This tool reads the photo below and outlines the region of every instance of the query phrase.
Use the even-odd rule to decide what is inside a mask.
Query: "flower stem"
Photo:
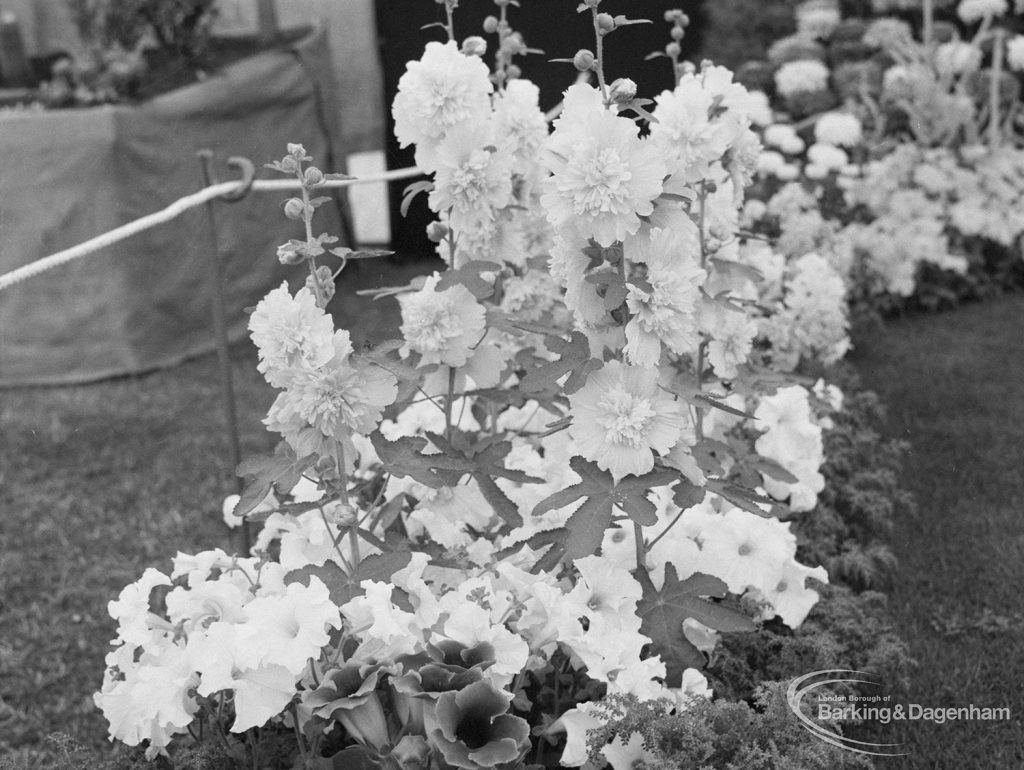
[[[595,59],[596,71],[600,88],[606,107],[610,105],[608,91],[604,71],[603,40],[604,34],[598,23],[598,12],[596,6],[592,10],[592,15],[593,23],[596,39],[596,55]]]
[[[455,42],[454,21],[454,9],[457,4],[457,0],[445,0],[444,4],[445,6],[447,20],[445,27],[450,42]]]
[[[636,568],[638,573],[642,570],[646,568],[646,560],[645,555],[647,550],[644,544],[642,527],[638,522],[633,522],[634,533],[635,537],[635,548]]]
[[[444,406],[445,420],[445,437],[447,441],[451,441],[453,429],[452,415],[454,396],[456,377],[456,369],[453,367],[449,367],[448,378],[448,388]]]

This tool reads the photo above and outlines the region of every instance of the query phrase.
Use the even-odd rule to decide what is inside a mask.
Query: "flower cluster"
[[[393,107],[398,138],[432,179],[413,185],[438,217],[427,231],[449,268],[396,289],[402,336],[360,356],[326,311],[336,274],[315,262],[332,240],[310,230],[320,176],[297,144],[277,166],[303,180],[303,195],[286,204],[286,214],[306,222],[308,238],[281,248],[285,262],[310,264],[305,288],[272,290],[253,311],[250,327],[264,377],[280,392],[265,423],[285,438],[276,453],[241,465],[249,483],[231,511],[264,524],[250,557],[231,558],[218,551],[178,558],[171,576],[150,571],[110,607],[121,628],[99,703],[111,721],[111,737],[167,752],[175,735],[205,726],[258,765],[261,736],[294,731],[294,763],[322,760],[341,766],[497,768],[524,764],[535,737],[562,745],[562,765],[584,764],[588,729],[602,725],[601,699],[625,697],[679,714],[712,693],[701,671],[723,633],[741,633],[770,618],[797,628],[820,598],[814,586],[829,579],[823,568],[796,561],[796,536],[778,514],[811,512],[823,487],[823,432],[842,395],[821,383],[814,392],[787,377],[805,361],[835,362],[848,346],[842,275],[828,255],[837,233],[818,212],[818,198],[796,184],[781,190],[760,214],[776,217],[791,239],[774,250],[742,231],[753,214],[745,191],[766,167],[756,127],[770,124],[764,96],[747,90],[725,67],[673,65],[677,85],[647,103],[627,78],[606,82],[601,53],[609,35],[635,20],[603,14],[588,0],[598,46],[568,60],[597,80],[570,85],[551,128],[538,108],[538,91],[510,60],[526,47],[508,25],[506,1],[484,29],[499,36],[498,70],[488,73],[483,38],[428,44],[422,59],[409,63]],[[862,126],[838,111],[821,120],[809,158],[829,179],[846,172]],[[806,149],[797,132],[775,123],[764,135],[787,165]],[[616,767],[640,757],[633,735],[620,735],[603,754]],[[828,35],[835,13],[823,4],[803,14],[807,34]],[[671,13],[674,31],[684,29],[681,12]]]

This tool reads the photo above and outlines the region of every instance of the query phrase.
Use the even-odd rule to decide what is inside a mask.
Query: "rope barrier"
[[[245,182],[231,181],[211,185],[197,192],[179,199],[162,210],[141,218],[77,245],[30,263],[0,276],[0,291],[30,278],[91,254],[143,231],[172,220],[186,211],[218,198],[236,193],[245,187]],[[387,182],[423,176],[423,172],[419,168],[411,167],[359,178],[327,181],[317,188],[341,188],[364,184]],[[265,192],[295,190],[301,187],[298,180],[281,179],[277,180],[257,180],[252,183],[251,190]]]

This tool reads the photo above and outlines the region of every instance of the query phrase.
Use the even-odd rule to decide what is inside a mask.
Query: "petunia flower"
[[[430,732],[430,738],[448,763],[464,770],[488,770],[496,766],[518,761],[529,748],[530,727],[526,721],[507,712],[513,695],[484,680],[470,685],[459,691],[443,693],[437,700],[435,714],[437,727]]]

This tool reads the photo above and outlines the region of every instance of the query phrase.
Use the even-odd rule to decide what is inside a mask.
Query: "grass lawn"
[[[1024,298],[1016,296],[964,307],[954,312],[893,321],[851,356],[867,386],[877,391],[888,408],[890,435],[910,440],[911,450],[905,465],[904,485],[918,498],[917,516],[897,522],[894,545],[899,562],[890,604],[912,654],[921,663],[906,700],[927,707],[977,706],[1011,708],[1011,721],[964,721],[941,724],[908,721],[887,731],[887,739],[907,743],[910,759],[878,762],[880,766],[924,768],[1024,768],[1024,570]]]
[[[192,551],[220,546],[229,551],[239,551],[239,539],[221,521],[221,500],[236,489],[224,424],[215,355],[210,355],[169,370],[77,387],[0,390],[0,757],[15,759],[15,767],[38,768],[48,755],[44,736],[55,731],[67,732],[86,745],[105,745],[106,725],[90,698],[102,681],[103,658],[115,629],[105,605],[150,565],[166,571],[176,550]],[[339,325],[350,329],[355,345],[397,335],[397,306],[392,298],[373,303],[352,293],[355,289],[404,282],[435,264],[357,265],[332,305]],[[275,395],[256,371],[255,349],[247,342],[235,346],[232,355],[244,452],[265,451],[276,442],[260,423]]]

